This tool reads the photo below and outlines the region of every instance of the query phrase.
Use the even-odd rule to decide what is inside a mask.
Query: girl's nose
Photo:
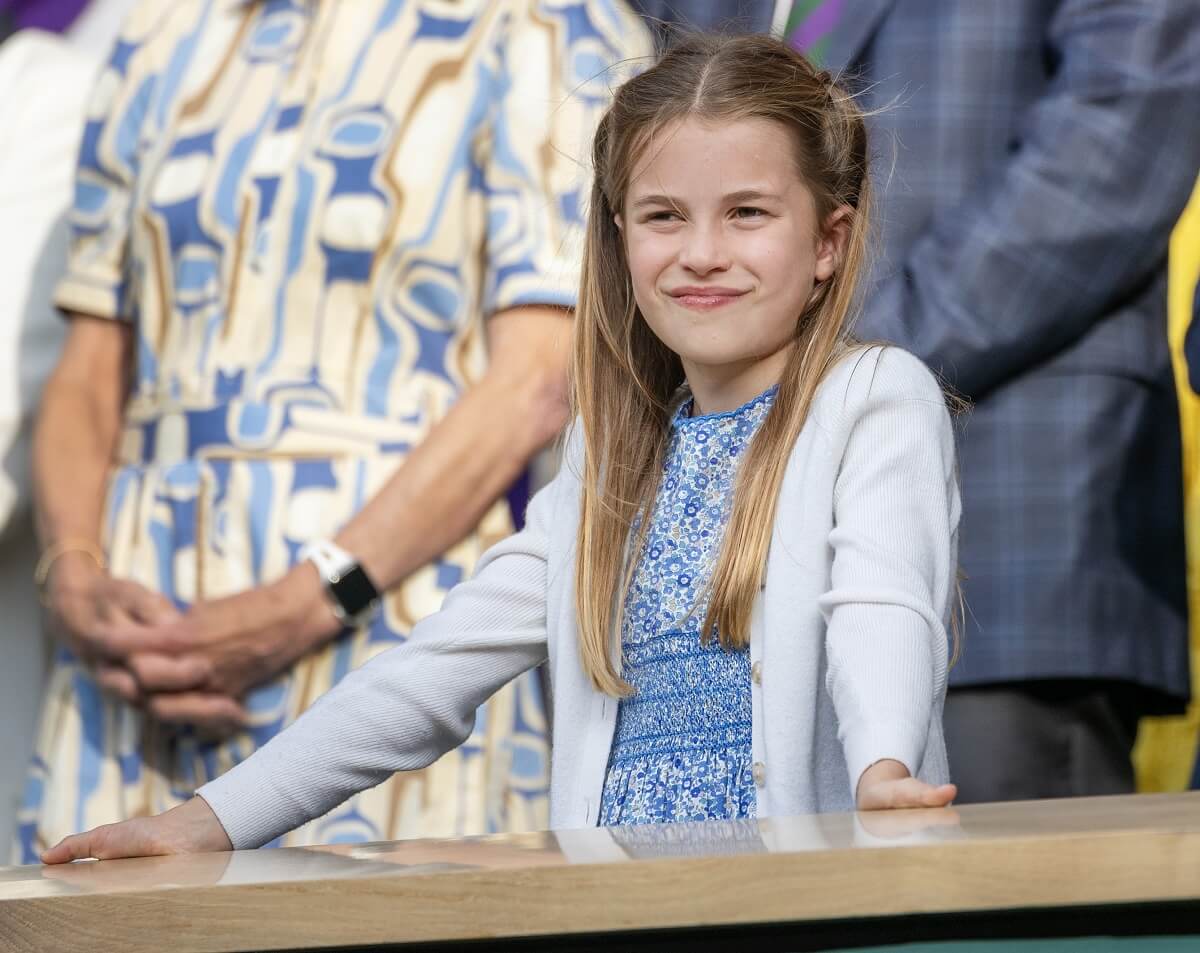
[[[679,262],[686,269],[700,276],[728,269],[730,265],[729,258],[719,229],[694,227],[688,230],[680,249]]]

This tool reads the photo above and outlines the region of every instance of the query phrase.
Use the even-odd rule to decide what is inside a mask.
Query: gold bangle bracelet
[[[94,542],[84,538],[69,538],[55,543],[48,547],[41,555],[34,571],[34,581],[38,590],[43,593],[53,564],[61,556],[71,552],[85,553],[93,559],[101,570],[107,570],[107,562],[101,548]]]

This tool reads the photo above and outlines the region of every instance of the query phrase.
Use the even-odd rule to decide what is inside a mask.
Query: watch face
[[[354,617],[374,603],[378,598],[378,592],[361,567],[355,566],[343,573],[338,581],[330,584],[330,589],[347,616]]]

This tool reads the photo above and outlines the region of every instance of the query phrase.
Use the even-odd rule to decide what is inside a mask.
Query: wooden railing
[[[1171,935],[1200,949],[1200,794],[1013,803],[867,815],[824,815],[759,821],[538,833],[78,863],[62,867],[0,867],[0,950],[84,950],[115,953],[374,948],[533,949],[746,949],[813,950],[917,940],[1048,936]]]

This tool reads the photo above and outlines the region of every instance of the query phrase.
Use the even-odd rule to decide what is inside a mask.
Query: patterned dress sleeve
[[[584,203],[590,187],[589,158],[592,134],[613,91],[631,67],[647,62],[652,42],[644,24],[618,0],[582,0],[567,3],[538,0],[516,0],[496,49],[497,91],[482,182],[488,217],[484,295],[484,314],[526,305],[574,306],[577,296],[583,233]]]
[[[129,238],[143,125],[153,97],[155,75],[147,68],[146,48],[156,31],[149,21],[159,21],[149,3],[141,4],[123,30],[105,67],[98,77],[90,99],[78,157],[73,202],[69,217],[71,239],[66,272],[55,289],[54,302],[61,310],[130,322],[133,312]]]

